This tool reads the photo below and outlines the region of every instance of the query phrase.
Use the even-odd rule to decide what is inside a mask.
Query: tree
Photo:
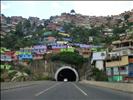
[[[10,33],[7,35],[2,39],[1,38],[2,43],[1,41],[1,46],[11,49],[13,49],[15,44],[17,43],[15,42],[19,39],[18,36],[13,33]]]
[[[73,23],[64,23],[63,25],[63,29],[64,29],[66,33],[71,33],[72,31],[73,28],[74,30],[75,26]]]
[[[25,28],[30,28],[31,26],[30,21],[29,20],[25,20],[23,24]]]
[[[91,76],[97,81],[107,81],[107,77],[104,71],[103,70],[99,70],[99,69],[94,67],[93,69],[92,67],[92,75]]]
[[[25,35],[23,33],[23,27],[22,22],[19,22],[16,26],[15,36],[16,35],[21,36]]]
[[[131,16],[129,14],[125,14],[124,17],[124,18],[127,22],[127,19]]]
[[[87,61],[85,58],[82,58],[84,57],[74,52],[62,52],[58,54],[52,56],[51,59],[53,61],[61,61],[66,63],[69,64],[76,66],[78,68],[80,68],[83,64],[83,63]]]
[[[124,33],[125,32],[125,28],[124,27],[120,28],[116,27],[113,29],[113,33],[116,34]]]
[[[75,10],[73,9],[69,12],[71,13],[75,13]]]

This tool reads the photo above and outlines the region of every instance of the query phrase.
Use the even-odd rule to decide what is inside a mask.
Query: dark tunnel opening
[[[67,79],[67,81],[76,81],[76,75],[74,71],[70,69],[63,69],[58,73],[57,80],[58,81],[64,81],[64,79]]]

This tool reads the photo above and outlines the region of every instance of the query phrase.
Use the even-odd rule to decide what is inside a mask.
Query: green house
[[[54,33],[51,31],[47,31],[49,32],[44,32],[43,35],[46,36],[52,35]]]
[[[61,52],[74,52],[74,48],[70,47],[72,48],[61,48]]]

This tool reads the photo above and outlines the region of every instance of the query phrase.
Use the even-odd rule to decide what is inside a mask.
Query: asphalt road
[[[88,84],[84,84],[73,82],[53,82],[47,81],[49,82],[44,82],[40,84],[30,86],[21,88],[17,88],[6,90],[2,90],[1,93],[1,100],[133,100],[133,95],[131,93],[127,93],[110,89],[100,87],[96,87]]]

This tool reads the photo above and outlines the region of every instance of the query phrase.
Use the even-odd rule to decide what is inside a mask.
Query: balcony
[[[129,49],[133,49],[133,46],[128,46],[118,47],[119,46],[115,47],[114,46],[113,51],[124,50]]]
[[[121,59],[117,58],[118,59],[107,59],[106,62],[106,67],[110,67],[119,66],[123,66],[128,64],[129,63],[128,60],[128,56],[122,56]]]

